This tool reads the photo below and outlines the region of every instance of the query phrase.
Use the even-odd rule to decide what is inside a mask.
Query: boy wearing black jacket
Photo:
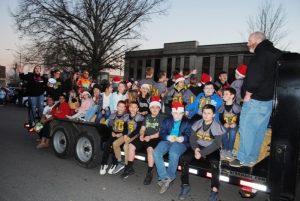
[[[179,196],[181,200],[185,199],[190,191],[189,180],[189,164],[194,158],[198,160],[202,158],[206,159],[210,163],[212,175],[211,184],[211,193],[208,201],[218,201],[219,179],[219,173],[220,153],[220,149],[222,140],[222,136],[225,132],[225,129],[218,121],[214,120],[215,107],[209,104],[204,106],[202,110],[203,114],[203,119],[197,121],[193,124],[192,129],[192,134],[190,138],[190,144],[192,149],[188,149],[182,157],[181,164],[182,169],[181,182],[182,182],[180,195]]]
[[[111,114],[108,125],[110,130],[111,130],[111,134],[109,138],[104,147],[104,152],[103,152],[101,164],[100,169],[100,175],[102,175],[106,174],[106,173],[108,166],[107,162],[108,160],[113,142],[127,133],[127,126],[128,114],[124,111],[126,111],[126,105],[125,101],[120,100],[117,105],[117,109],[116,113]],[[113,156],[112,160],[112,164],[107,173],[112,174],[118,164],[118,160]]]

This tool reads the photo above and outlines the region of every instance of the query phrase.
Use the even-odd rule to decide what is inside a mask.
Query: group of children
[[[217,201],[219,188],[219,168],[220,158],[232,160],[235,139],[238,128],[243,78],[245,77],[247,67],[241,64],[236,71],[236,79],[230,86],[227,81],[227,76],[226,72],[221,72],[217,82],[213,84],[211,77],[204,72],[201,76],[200,81],[194,73],[183,73],[177,72],[172,79],[168,80],[165,72],[160,72],[158,76],[158,82],[153,81],[153,68],[149,67],[146,70],[146,78],[137,83],[131,81],[123,82],[118,78],[113,78],[112,82],[102,82],[100,86],[96,84],[92,86],[85,80],[78,81],[78,90],[70,90],[68,101],[64,95],[59,96],[59,101],[56,105],[53,99],[49,96],[41,121],[43,126],[40,132],[41,143],[38,148],[47,147],[49,142],[49,122],[54,118],[67,118],[75,120],[94,122],[105,125],[109,128],[108,139],[104,145],[100,170],[100,175],[111,174],[116,174],[123,170],[121,176],[124,180],[135,172],[133,166],[135,154],[142,149],[146,149],[148,166],[144,182],[145,186],[152,182],[154,165],[158,174],[158,184],[160,188],[160,193],[164,193],[169,188],[170,184],[176,177],[177,166],[180,162],[182,171],[181,180],[181,191],[179,195],[180,199],[184,200],[190,191],[189,176],[189,165],[192,160],[206,159],[210,164],[212,175],[210,201]],[[169,164],[166,169],[164,162],[164,156],[167,152],[169,157]],[[122,161],[121,153],[122,145],[125,157]],[[110,155],[112,156],[110,166],[108,163]]]

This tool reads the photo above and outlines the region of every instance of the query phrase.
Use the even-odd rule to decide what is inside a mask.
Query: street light
[[[13,51],[18,54],[19,54],[19,60],[20,58],[19,64],[20,62],[20,68],[21,66],[21,61],[22,57],[21,52],[18,51],[13,49],[4,49],[8,51]],[[15,80],[17,80],[17,67],[16,65],[14,69],[15,71]]]

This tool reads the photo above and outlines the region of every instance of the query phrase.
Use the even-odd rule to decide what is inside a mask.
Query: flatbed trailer
[[[229,166],[229,162],[225,160],[221,160],[221,168],[220,181],[229,183],[243,187],[242,195],[250,197],[257,191],[262,191],[268,193],[271,201],[291,201],[296,199],[296,188],[299,184],[300,170],[300,145],[300,55],[290,53],[284,55],[278,62],[276,73],[276,88],[273,113],[272,126],[272,137],[268,145],[270,151],[258,163],[251,167],[234,168]],[[56,156],[60,158],[67,158],[74,157],[78,164],[86,168],[93,168],[99,166],[103,144],[108,139],[107,132],[108,128],[104,125],[96,125],[93,123],[68,120],[58,120],[56,119],[51,122],[51,129],[50,134],[52,147]],[[194,160],[190,166],[189,173],[208,178],[212,177],[208,165],[205,161],[200,160]],[[146,155],[145,150],[136,154],[136,159],[146,162]],[[168,166],[168,160],[166,156],[164,165]],[[179,171],[182,168],[178,166]]]

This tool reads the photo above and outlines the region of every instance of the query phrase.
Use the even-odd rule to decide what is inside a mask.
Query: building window
[[[131,64],[130,66],[129,71],[129,76],[130,80],[132,78],[134,78],[134,68]]]
[[[243,59],[243,63],[247,65],[249,65],[249,63],[251,59],[253,56],[249,55],[246,56],[246,54]]]
[[[152,66],[151,62],[152,64],[151,59],[147,59],[146,62],[146,67],[151,67]]]
[[[154,80],[157,81],[158,81],[158,74],[160,71],[160,66],[161,62],[160,59],[155,59],[154,68]]]
[[[135,61],[134,60],[130,60],[130,62],[128,64],[128,79],[134,78],[134,73]]]
[[[175,69],[180,69],[180,65],[181,59],[180,57],[176,57],[175,62]]]
[[[203,57],[203,58],[202,73],[206,73],[209,74],[210,68],[210,57]]]
[[[189,68],[190,66],[189,67],[190,63],[190,57],[184,57],[184,68]]]
[[[168,78],[171,77],[172,71],[172,58],[168,58],[167,61],[167,76]]]
[[[237,68],[238,62],[238,57],[236,56],[229,56],[229,60],[228,73],[228,79],[229,83],[230,83],[235,80],[235,69]]]
[[[216,56],[215,65],[215,71],[214,78],[215,82],[217,79],[218,81],[219,73],[223,71],[223,63],[224,57],[220,56],[218,56],[217,58]]]
[[[142,72],[143,64],[143,60],[138,60],[137,67],[137,74],[136,79],[138,79],[138,80],[142,78]]]

